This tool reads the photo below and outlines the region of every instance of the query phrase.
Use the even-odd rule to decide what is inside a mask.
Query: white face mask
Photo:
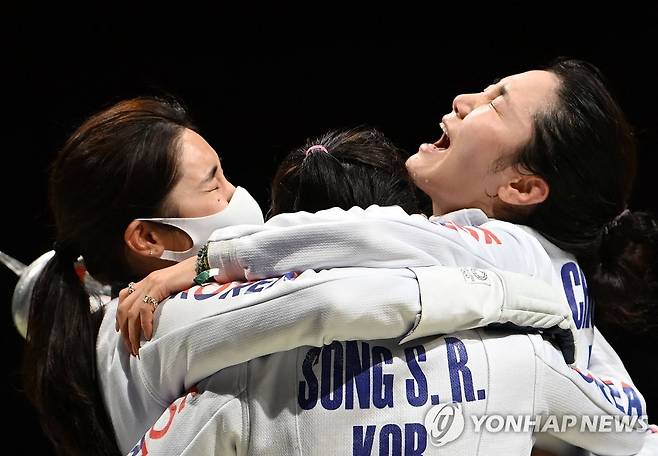
[[[229,226],[243,224],[260,225],[264,223],[263,213],[259,205],[246,189],[237,186],[233,195],[226,208],[218,213],[209,216],[190,218],[142,218],[138,220],[160,223],[176,227],[185,232],[193,240],[193,247],[186,251],[178,251],[164,250],[160,258],[173,261],[179,262],[196,255],[199,250],[208,240],[210,236],[215,230]]]

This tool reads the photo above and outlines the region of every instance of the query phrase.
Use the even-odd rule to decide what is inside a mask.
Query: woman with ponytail
[[[404,166],[404,154],[384,135],[376,129],[355,128],[344,130],[331,130],[288,154],[278,167],[272,182],[271,202],[269,218],[281,213],[302,211],[313,212],[334,207],[347,210],[354,206],[365,207],[375,204],[382,206],[398,205],[409,214],[418,212],[418,205],[414,192],[414,187]]]
[[[161,258],[164,249],[178,251],[190,249],[189,240],[182,233],[163,224],[144,221],[142,217],[201,217],[223,212],[235,200],[245,201],[246,190],[236,190],[224,176],[217,154],[194,130],[183,107],[175,101],[151,98],[138,98],[118,103],[91,117],[73,133],[61,150],[52,168],[49,194],[56,227],[55,254],[45,267],[35,285],[30,306],[24,365],[25,393],[38,410],[43,427],[59,454],[115,455],[119,453],[112,424],[105,409],[97,372],[97,335],[105,313],[103,308],[90,310],[90,297],[76,270],[76,262],[81,255],[86,269],[97,281],[110,285],[117,291],[131,281],[140,279],[150,272],[175,263]],[[252,216],[226,220],[228,224],[262,220],[262,213],[252,198],[252,204],[244,204],[245,211],[251,208]]]
[[[56,450],[62,454],[89,454],[112,455],[118,452],[111,423],[103,407],[95,367],[95,344],[97,332],[103,317],[103,312],[90,312],[90,298],[73,267],[78,255],[61,245],[55,245],[55,254],[45,267],[35,288],[32,301],[24,363],[24,383],[27,396],[38,410],[45,433],[49,436]]]

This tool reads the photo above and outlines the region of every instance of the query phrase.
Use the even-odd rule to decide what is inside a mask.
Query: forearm
[[[500,226],[496,234],[484,227],[459,227],[454,224],[435,224],[420,216],[409,216],[398,208],[383,208],[374,206],[364,210],[354,208],[347,212],[336,208],[312,214],[306,213],[286,214],[276,217],[257,230],[250,226],[247,232],[234,228],[215,232],[209,245],[208,256],[211,266],[219,268],[225,280],[250,280],[278,275],[292,270],[319,269],[348,266],[393,268],[438,265],[495,268],[533,275],[537,275],[537,263],[551,265],[543,250],[533,237],[509,224]]]
[[[317,272],[309,271],[290,281],[282,280],[266,289],[267,285],[249,284],[252,288],[262,286],[263,290],[251,293],[246,286],[240,288],[244,294],[232,297],[235,288],[196,302],[190,293],[186,299],[174,298],[162,305],[161,320],[151,341],[144,343],[140,351],[142,371],[151,390],[160,392],[165,400],[175,397],[179,392],[218,370],[264,355],[305,345],[320,346],[335,340],[371,339],[400,337],[408,333],[416,322],[421,310],[418,283],[410,270],[373,271],[362,269]],[[195,306],[193,318],[186,315],[190,313],[189,306]]]
[[[293,273],[278,279],[268,279],[252,283],[227,285],[211,284],[184,292],[163,304],[155,337],[143,345],[140,354],[144,371],[156,385],[152,390],[161,391],[161,384],[169,385],[172,394],[223,368],[261,356],[306,345],[321,346],[336,340],[362,340],[405,337],[402,342],[419,338],[483,326],[493,323],[510,323],[523,327],[549,328],[564,325],[565,316],[550,287],[539,281],[508,273],[501,275],[492,271],[434,266],[422,268],[392,269],[343,268],[318,272],[310,270],[295,278]],[[533,302],[533,309],[526,308],[525,302]]]
[[[363,217],[347,217],[340,219],[323,216],[322,211],[316,214],[300,213],[289,215],[284,225],[267,225],[259,232],[231,239],[210,241],[208,255],[210,266],[219,268],[224,275],[221,279],[236,280],[252,280],[280,275],[286,272],[313,269],[317,270],[335,267],[372,267],[393,268],[441,264],[433,255],[426,253],[425,246],[437,240],[433,232],[408,223],[408,216],[404,215],[400,219],[371,216],[367,218],[362,210]],[[354,215],[344,210],[344,215]],[[293,225],[293,219],[298,223]]]

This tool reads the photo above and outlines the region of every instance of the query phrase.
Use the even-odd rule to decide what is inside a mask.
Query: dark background
[[[420,143],[437,139],[439,118],[450,110],[452,98],[460,92],[481,90],[495,78],[540,66],[558,55],[583,58],[597,64],[608,77],[612,90],[638,131],[640,171],[631,207],[657,209],[654,199],[658,145],[658,73],[653,63],[656,42],[646,37],[620,39],[605,33],[550,43],[517,37],[472,40],[362,41],[313,44],[302,38],[292,42],[274,42],[269,35],[249,42],[211,38],[184,46],[171,46],[146,33],[138,39],[117,41],[121,26],[108,27],[92,23],[69,29],[65,35],[54,29],[30,44],[19,39],[8,47],[3,66],[10,79],[2,104],[5,112],[2,170],[3,174],[4,237],[0,250],[28,263],[50,248],[53,240],[47,205],[46,177],[48,165],[62,142],[86,116],[122,98],[144,94],[171,93],[185,101],[202,134],[222,157],[225,173],[233,183],[247,187],[265,209],[268,204],[268,183],[279,160],[293,147],[330,128],[365,124],[378,127],[411,154]],[[19,454],[43,453],[47,447],[36,419],[20,389],[19,371],[22,342],[11,321],[10,303],[15,277],[6,268],[0,268],[1,296],[5,306],[2,331],[8,384],[3,407],[7,413],[3,433],[20,445]],[[605,334],[619,353],[648,402],[652,421],[657,422],[658,395],[653,387],[657,372],[656,332],[644,334],[611,327]]]

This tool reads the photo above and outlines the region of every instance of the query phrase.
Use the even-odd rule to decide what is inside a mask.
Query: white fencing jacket
[[[225,369],[203,381],[191,392],[174,402],[127,454],[308,455],[418,455],[422,454],[483,455],[529,455],[533,444],[532,421],[544,416],[595,417],[622,415],[618,408],[638,412],[643,405],[637,393],[620,382],[595,379],[567,367],[559,353],[538,335],[508,334],[480,329],[462,332],[442,337],[430,337],[400,345],[392,340],[334,342],[323,347],[304,347],[263,357]],[[622,425],[621,431],[604,433],[580,432],[580,424],[559,423],[557,429],[546,425],[543,431],[575,445],[606,455],[634,455],[644,444],[644,434]],[[458,404],[461,423],[455,420],[450,427],[432,418],[441,408]],[[518,420],[520,428],[499,432],[495,419],[506,414]],[[615,397],[614,406],[605,398]]]
[[[504,366],[506,362],[521,361],[504,350],[497,351],[492,347],[491,352],[500,354],[492,358],[487,358],[487,345],[501,343],[488,340],[513,340],[514,344],[504,346],[519,345],[519,353],[527,353],[521,358],[532,365],[524,367],[531,373],[528,378],[518,378],[518,388],[512,388],[520,399],[526,393],[533,397],[534,410],[560,411],[559,403],[577,404],[581,413],[590,413],[592,406],[601,413],[636,414],[641,415],[645,413],[642,398],[635,390],[620,362],[596,364],[596,348],[584,278],[572,258],[545,242],[544,246],[522,228],[496,221],[477,222],[472,220],[473,211],[461,212],[451,220],[442,220],[440,224],[431,223],[421,217],[409,217],[401,211],[396,212],[390,208],[371,208],[366,211],[323,211],[315,215],[303,213],[276,217],[262,229],[249,226],[250,236],[213,243],[213,260],[228,273],[237,273],[235,277],[252,279],[276,275],[286,270],[301,270],[312,265],[318,267],[340,266],[350,264],[372,267],[400,267],[407,265],[427,266],[432,264],[455,265],[509,269],[539,277],[549,282],[563,286],[565,298],[574,312],[574,319],[579,327],[579,343],[586,346],[588,350],[582,350],[579,358],[580,372],[567,368],[558,352],[537,336],[511,335],[504,337],[485,334],[481,331],[467,333],[468,346],[483,356],[474,356],[473,369],[490,379],[497,378],[492,371]],[[352,304],[351,323],[358,322],[355,326],[343,326],[341,321],[322,321],[322,314],[317,314],[318,308],[313,309],[313,287],[305,287],[297,292],[305,307],[311,303],[308,318],[315,318],[315,325],[307,325],[305,329],[313,327],[315,332],[299,334],[299,326],[284,314],[269,311],[281,309],[286,291],[276,296],[271,296],[265,291],[278,292],[285,285],[299,284],[303,274],[294,280],[272,279],[268,282],[261,280],[246,285],[225,289],[229,292],[219,295],[213,291],[207,294],[237,302],[240,295],[244,292],[244,301],[262,291],[269,306],[250,316],[243,312],[250,304],[243,302],[236,305],[236,309],[224,309],[220,315],[232,314],[240,322],[248,323],[252,339],[222,340],[222,333],[232,334],[234,327],[224,327],[219,334],[208,334],[213,319],[219,320],[216,302],[200,300],[191,304],[199,307],[200,313],[195,308],[194,317],[186,317],[184,310],[177,311],[174,303],[177,299],[181,302],[190,297],[183,293],[160,307],[162,315],[154,340],[145,344],[140,351],[141,360],[131,359],[125,354],[113,331],[114,308],[109,307],[99,338],[99,370],[106,399],[121,448],[130,449],[139,436],[146,428],[145,423],[152,422],[171,401],[202,378],[220,368],[247,360],[254,356],[304,344],[320,345],[336,340],[389,338],[403,336],[416,324],[415,332],[422,336],[423,321],[432,322],[433,318],[425,318],[425,305],[421,314],[419,307],[424,292],[430,290],[436,295],[431,281],[418,280],[418,274],[407,271],[407,285],[403,276],[398,285],[392,276],[406,270],[378,270],[376,275],[367,280],[381,279],[379,286],[370,283],[366,291],[357,273],[347,270],[327,271],[316,275],[344,272],[353,278],[352,286],[330,281],[324,287],[324,293],[320,293],[322,302],[345,293]],[[239,443],[233,447],[237,453],[249,451],[259,455],[262,449],[257,443],[256,433],[259,426],[267,432],[268,428],[278,428],[274,422],[282,415],[267,415],[270,421],[245,421],[244,395],[272,394],[270,399],[276,403],[275,397],[280,397],[291,407],[294,403],[295,393],[285,386],[283,391],[278,391],[274,385],[287,385],[294,376],[293,387],[303,369],[303,357],[299,357],[300,350],[314,350],[301,348],[287,353],[283,353],[264,358],[226,370],[200,385],[200,393],[194,398],[202,398],[209,391],[225,399],[231,395],[215,385],[227,376],[242,378],[235,372],[250,371],[253,365],[263,367],[254,371],[259,379],[269,378],[273,382],[269,390],[262,384],[255,390],[248,386],[225,404],[233,403],[240,397],[240,419],[241,427]],[[387,448],[378,446],[381,442],[375,442],[374,431],[380,438],[388,436],[387,445],[398,445],[396,438],[399,432],[392,427],[393,422],[383,431],[375,426],[375,430],[360,419],[373,419],[383,413],[375,407],[361,409],[358,415],[351,415],[365,424],[359,425],[354,420],[345,422],[345,426],[351,427],[353,433],[351,442],[353,451],[383,451]],[[630,454],[641,447],[641,439],[637,438],[638,434],[622,433],[603,434],[594,440],[579,434],[577,444],[597,451],[597,442],[606,442],[601,450],[605,450],[612,454]],[[268,448],[278,454],[294,454],[304,449],[314,455],[322,449],[328,454],[344,453],[338,443],[340,436],[331,438],[332,445],[323,444],[303,447],[299,442],[288,439],[279,440],[270,436],[270,441],[278,441],[277,445],[270,443]],[[462,385],[464,413],[468,402],[474,402],[469,407],[484,404],[487,411],[508,411],[497,398],[504,397],[504,393],[496,393],[493,397],[485,388],[469,389]],[[412,417],[417,421],[420,408],[426,407],[420,415],[427,414],[427,407],[435,406],[431,402],[460,401],[456,395],[450,396],[437,392],[438,399],[433,396],[421,406],[410,405],[415,413],[408,415],[401,411],[391,415],[398,424]],[[543,385],[542,379],[551,379],[536,366],[551,365],[550,372],[557,372],[562,381],[555,380],[556,384],[563,383],[574,385],[572,398],[570,388],[563,389],[570,394],[559,395],[551,394],[552,387]],[[390,342],[377,343],[377,347],[390,350],[393,369],[403,368],[405,363],[399,366],[400,360],[405,360],[407,346],[387,346]],[[195,435],[188,434],[181,440],[188,445],[205,442],[207,438],[199,420],[191,420],[197,424],[187,428],[197,430]],[[457,345],[447,343],[445,338],[430,340],[430,347],[423,346],[426,352],[450,354],[450,350]],[[529,432],[522,438],[505,439],[497,435],[490,438],[503,442],[514,440],[513,448],[522,450],[530,447]],[[276,327],[289,334],[288,347],[282,347],[278,338],[269,339],[271,330]],[[259,353],[260,349],[250,352],[248,346],[260,337],[260,344],[271,340],[272,344],[269,351]],[[514,368],[510,365],[501,371],[501,384],[510,385],[509,372],[520,373],[519,366]],[[298,410],[294,408],[285,408],[300,420],[314,416],[312,409]],[[410,432],[415,436],[410,455],[421,446],[420,428],[410,426]],[[465,452],[455,454],[478,454],[471,451],[477,447],[468,446],[472,438],[460,438],[453,443],[465,446]],[[225,239],[243,235],[238,226],[218,232]],[[439,363],[428,363],[429,369],[437,369],[436,374],[445,378],[450,373]],[[224,420],[223,414],[216,413],[207,424],[211,427],[219,421],[227,429],[232,429]],[[409,384],[403,376],[392,373],[391,379],[395,380],[394,387],[399,388]],[[225,406],[227,414],[236,418],[235,407]],[[318,351],[339,351],[338,344]],[[289,367],[283,371],[273,368],[280,363]],[[585,371],[590,353],[591,357],[589,368],[595,375]],[[519,401],[518,413],[530,409],[520,406],[523,401]],[[151,428],[142,444],[153,437]],[[404,302],[416,304],[403,311]],[[458,364],[463,361],[458,353],[453,360]],[[320,407],[316,418],[327,415]],[[248,417],[264,418],[257,413],[249,413]],[[172,309],[172,318],[166,319],[167,309]],[[406,429],[398,425],[398,431],[406,436]],[[549,392],[547,397],[536,396],[538,392]],[[456,219],[466,215],[470,217],[466,222]],[[463,340],[459,339],[463,345],[467,357],[469,352]],[[491,445],[487,444],[481,454],[486,454]],[[313,425],[309,424],[297,428],[312,429]],[[349,349],[344,342],[341,346],[345,353]],[[364,437],[357,446],[355,437]],[[273,376],[269,372],[279,372],[281,377]],[[562,433],[565,440],[570,441],[567,433]],[[220,442],[212,441],[212,445],[224,445]],[[355,302],[367,305],[354,307]],[[334,380],[338,379],[344,374],[338,373]],[[311,445],[316,441],[311,439],[306,442]],[[247,410],[253,405],[250,398]],[[208,410],[219,410],[212,405]],[[372,365],[373,376],[377,369]],[[439,359],[437,354],[429,359]],[[320,384],[321,398],[324,393]],[[269,407],[261,402],[260,407]],[[390,311],[395,305],[398,310]],[[384,333],[377,333],[385,327]],[[336,326],[332,333],[329,328]],[[183,417],[182,410],[177,416]],[[214,326],[215,331],[222,326]],[[162,438],[155,441],[165,442]],[[551,398],[558,402],[551,403]],[[134,448],[142,448],[141,444]]]
[[[311,270],[253,282],[211,283],[178,293],[159,306],[153,339],[142,344],[139,359],[129,356],[114,328],[117,300],[106,305],[97,345],[97,363],[101,386],[120,447],[131,446],[169,405],[172,401],[201,380],[219,370],[263,355],[307,345],[322,346],[336,340],[395,338],[416,339],[425,335],[443,333],[505,321],[516,321],[525,326],[550,327],[565,319],[550,286],[543,290],[527,289],[508,299],[506,285],[493,272],[478,280],[468,279],[475,269],[464,270],[434,266],[426,268],[384,269],[358,268],[340,268],[318,272]],[[512,312],[525,304],[525,298],[532,301],[535,310],[522,310],[520,321]]]

